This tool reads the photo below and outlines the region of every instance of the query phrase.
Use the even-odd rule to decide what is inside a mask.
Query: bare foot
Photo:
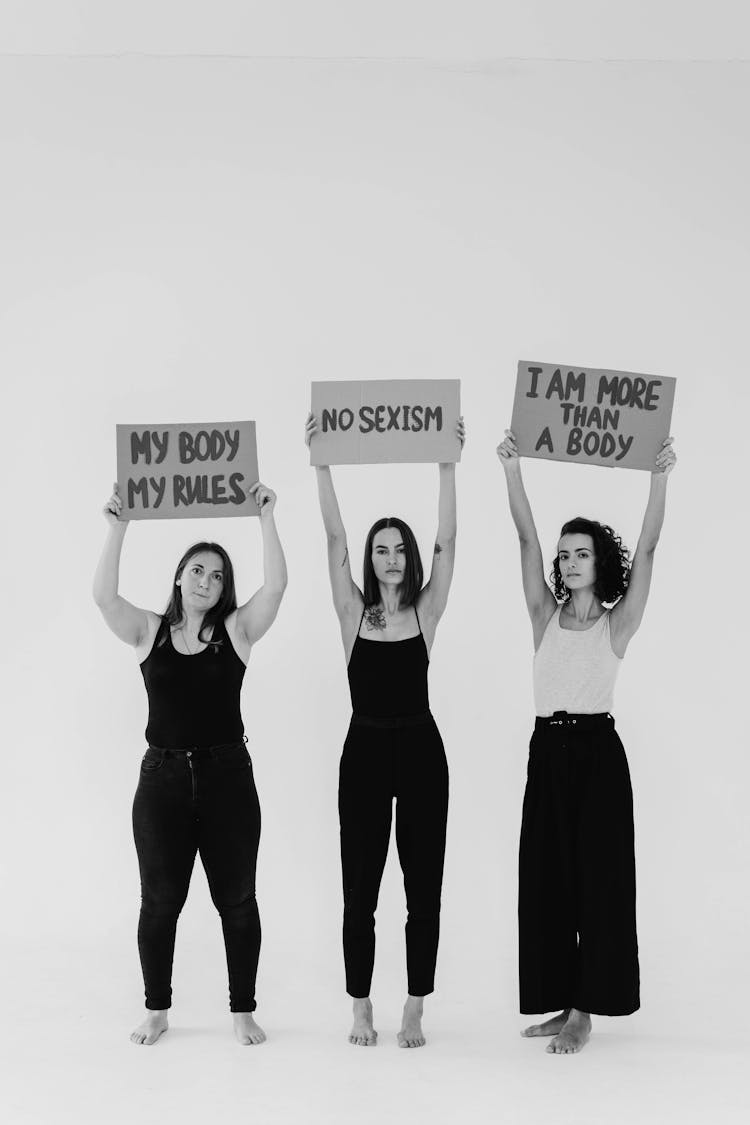
[[[266,1037],[265,1033],[255,1021],[250,1012],[234,1012],[233,1017],[234,1029],[235,1035],[239,1043],[243,1045],[256,1045],[266,1041]]]
[[[548,1053],[566,1054],[579,1052],[586,1044],[590,1036],[592,1024],[589,1014],[575,1009],[571,1009],[568,1018],[559,1034],[552,1040],[546,1049]]]
[[[536,1037],[557,1035],[561,1031],[565,1024],[570,1013],[570,1009],[566,1009],[558,1015],[540,1024],[530,1025],[521,1031],[522,1037]]]
[[[374,1046],[377,1042],[377,1034],[373,1026],[373,1011],[371,1002],[369,998],[354,998],[353,1003],[354,1022],[349,1037],[349,1042],[356,1045],[365,1046]]]
[[[413,997],[409,995],[405,1004],[401,1029],[397,1036],[398,1046],[406,1048],[425,1046],[426,1041],[422,1031],[421,1020],[423,1013],[423,997]]]
[[[146,1019],[131,1033],[130,1039],[133,1043],[141,1045],[153,1045],[164,1032],[168,1029],[167,1010],[147,1010]]]

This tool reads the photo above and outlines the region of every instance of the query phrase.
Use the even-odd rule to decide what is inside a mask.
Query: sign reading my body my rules
[[[123,502],[122,519],[140,519],[251,516],[260,514],[254,498],[248,495],[248,488],[258,480],[258,472],[255,421],[158,425],[117,425],[117,478]]]

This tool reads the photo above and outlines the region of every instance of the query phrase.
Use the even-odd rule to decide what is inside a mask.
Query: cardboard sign
[[[258,480],[255,421],[156,425],[117,425],[117,478],[123,502],[122,519],[165,519],[207,517],[257,516],[259,512],[254,498],[248,495],[248,488]]]
[[[676,379],[625,372],[519,361],[511,428],[521,456],[654,471],[656,457],[669,434]]]
[[[310,464],[315,465],[354,464],[456,462],[460,460],[461,447],[455,431],[460,412],[460,380],[371,380],[367,381],[333,381],[313,382],[311,411],[317,416],[318,430],[310,444]]]

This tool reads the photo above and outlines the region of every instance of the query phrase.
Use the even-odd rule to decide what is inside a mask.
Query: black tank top
[[[429,659],[418,616],[415,610],[420,631],[416,637],[390,642],[368,640],[360,637],[361,619],[347,671],[354,715],[382,719],[401,718],[429,712],[427,677]]]
[[[243,739],[244,730],[240,710],[240,691],[246,667],[232,645],[223,621],[214,626],[212,641],[203,651],[192,656],[181,654],[173,647],[169,623],[163,617],[152,648],[140,666],[148,695],[149,713],[146,737],[149,744],[168,749],[174,749],[225,744]]]

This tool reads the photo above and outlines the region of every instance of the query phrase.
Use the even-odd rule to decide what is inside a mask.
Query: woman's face
[[[220,599],[223,587],[224,574],[223,562],[220,556],[214,552],[207,551],[198,553],[190,558],[177,582],[180,587],[184,606],[198,612],[205,613],[215,606]]]
[[[593,539],[590,535],[579,533],[569,533],[561,537],[558,546],[557,559],[564,585],[571,591],[576,589],[580,590],[588,588],[594,585],[596,578],[596,570]]]
[[[400,531],[396,528],[385,528],[376,533],[373,541],[371,558],[376,578],[382,584],[394,586],[400,585],[403,581],[406,562],[405,550]]]

